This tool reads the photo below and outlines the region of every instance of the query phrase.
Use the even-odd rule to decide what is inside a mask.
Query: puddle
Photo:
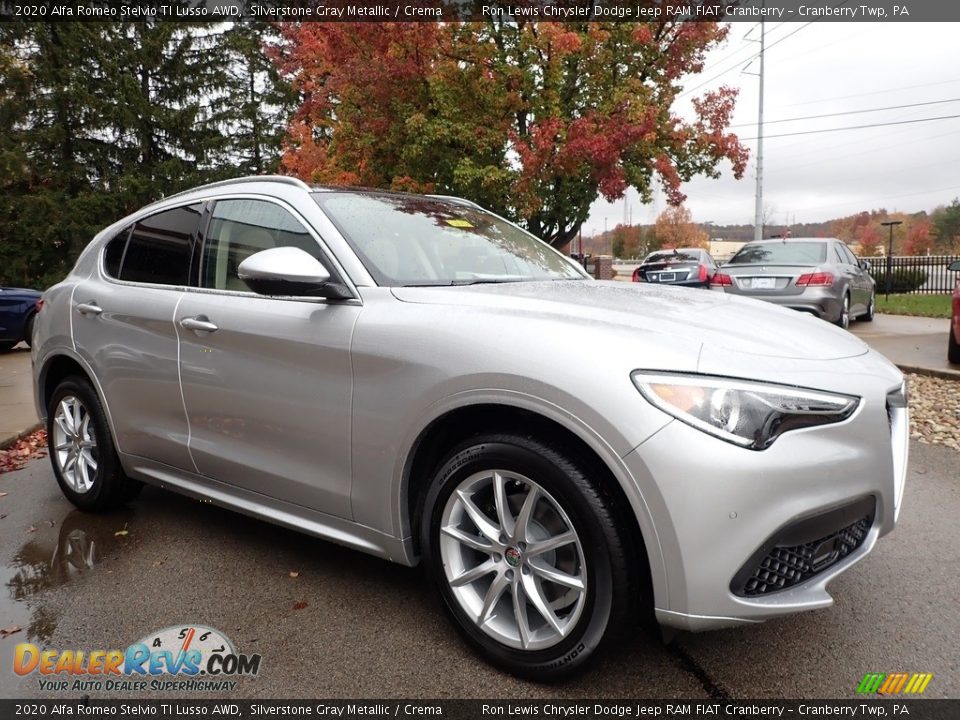
[[[47,642],[56,628],[56,616],[42,602],[44,592],[64,585],[95,571],[98,564],[117,546],[126,541],[125,537],[119,537],[114,534],[128,525],[134,514],[130,509],[106,515],[93,515],[73,509],[59,521],[43,521],[35,524],[36,531],[28,534],[20,547],[6,559],[6,564],[0,570],[0,614],[6,627],[17,624],[22,630],[8,637],[3,644],[26,642]]]

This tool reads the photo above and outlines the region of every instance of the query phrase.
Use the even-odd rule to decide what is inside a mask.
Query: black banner
[[[602,700],[395,700],[143,700],[38,700],[34,701],[0,700],[0,718],[21,718],[105,717],[122,719],[147,717],[162,720],[177,718],[218,717],[244,720],[258,718],[341,718],[345,720],[366,720],[370,718],[413,718],[436,717],[458,720],[481,720],[485,718],[513,718],[532,717],[545,720],[596,720],[614,718],[681,718],[697,720],[715,718],[909,718],[913,720],[954,720],[960,716],[960,700],[882,699],[859,700],[726,700],[722,701]]]
[[[0,0],[0,21],[169,21],[214,22],[251,20],[319,22],[436,22],[495,20],[573,22],[622,21],[662,22],[693,21],[755,22],[762,19],[780,22],[938,22],[960,20],[960,4],[939,0],[749,0],[316,0]]]

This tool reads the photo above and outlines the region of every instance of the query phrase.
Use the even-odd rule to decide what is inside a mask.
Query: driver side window
[[[218,200],[214,207],[206,237],[201,274],[201,287],[213,289],[249,292],[250,290],[237,274],[240,263],[252,254],[266,249],[289,246],[298,247],[327,265],[319,246],[300,221],[284,208],[272,202],[253,199]]]

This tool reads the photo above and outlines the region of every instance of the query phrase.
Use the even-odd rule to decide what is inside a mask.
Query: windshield
[[[823,242],[791,242],[787,243],[778,243],[748,244],[741,248],[727,264],[770,264],[793,265],[818,265],[825,262],[827,254],[827,244]]]
[[[379,285],[388,286],[472,284],[476,283],[582,279],[589,277],[578,265],[525,231],[482,210],[449,201],[421,196],[370,192],[321,192],[313,194],[314,199],[340,231]]]

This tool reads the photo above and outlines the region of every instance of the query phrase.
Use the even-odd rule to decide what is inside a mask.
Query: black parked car
[[[659,250],[649,254],[634,272],[632,278],[633,282],[643,282],[707,288],[718,266],[708,252],[699,248],[680,248],[676,249]]]
[[[21,341],[25,341],[29,345],[31,340],[34,316],[37,310],[37,303],[40,299],[42,292],[29,289],[0,287],[0,352],[8,351]]]

